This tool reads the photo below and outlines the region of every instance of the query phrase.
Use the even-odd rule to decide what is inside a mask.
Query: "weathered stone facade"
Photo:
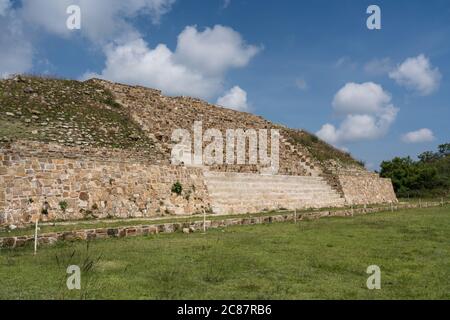
[[[103,149],[72,147],[64,147],[54,144],[45,144],[34,142],[22,142],[0,148],[0,223],[10,223],[21,224],[30,222],[33,215],[40,213],[47,202],[48,208],[43,216],[44,220],[71,220],[91,218],[109,218],[146,217],[176,215],[190,215],[210,212],[222,214],[241,213],[251,213],[269,210],[335,207],[353,204],[391,203],[397,201],[390,180],[378,178],[378,175],[359,170],[334,172],[338,186],[331,186],[329,181],[319,176],[303,176],[261,175],[256,173],[216,172],[202,168],[166,165],[156,165],[137,154],[128,152]],[[181,194],[172,193],[172,188],[177,181],[183,188]]]
[[[345,200],[349,204],[358,205],[363,204],[386,203],[396,203],[397,199],[390,179],[380,178],[377,173],[361,172],[357,172],[343,172],[338,175],[338,179],[344,195]]]
[[[114,217],[143,217],[173,215],[191,215],[204,212],[211,212],[220,214],[256,212],[268,210],[313,208],[397,201],[390,181],[369,173],[351,157],[302,130],[289,129],[255,115],[216,106],[200,100],[187,97],[166,97],[156,90],[137,86],[129,86],[96,79],[83,82],[31,77],[18,77],[0,81],[1,101],[0,120],[5,125],[11,125],[12,130],[5,130],[6,136],[0,137],[0,223],[28,223],[34,214],[45,212],[44,220],[61,220]],[[174,129],[181,129],[193,136],[193,124],[202,122],[202,130],[213,129],[222,136],[229,130],[235,132],[268,133],[267,147],[258,147],[258,158],[267,158],[263,151],[279,154],[279,165],[275,170],[272,162],[255,161],[249,164],[249,148],[244,149],[245,164],[230,163],[201,167],[190,166],[182,162],[172,165],[171,152],[177,143],[171,139]],[[249,137],[235,140],[237,146],[248,146]],[[171,191],[177,181],[183,188],[181,195]],[[268,137],[271,129],[278,131],[274,140]],[[210,143],[204,139],[200,143],[204,149]],[[279,141],[279,148],[272,148],[272,143]],[[267,175],[268,169],[277,175]],[[351,172],[340,170],[353,168]]]
[[[1,219],[16,223],[24,223],[29,222],[33,214],[41,213],[45,201],[49,204],[48,214],[43,217],[49,220],[59,219],[63,220],[72,219],[116,217],[139,217],[201,213],[210,210],[209,198],[201,169],[170,166],[157,166],[127,158],[125,154],[102,152],[103,157],[96,158],[92,155],[79,159],[65,158],[56,154],[51,157],[47,149],[53,146],[44,146],[44,150],[39,150],[40,144],[33,143],[35,150],[25,149],[23,145],[0,152],[0,205]],[[184,189],[180,195],[173,193],[171,188],[178,181]],[[75,149],[67,149],[67,156],[81,150]],[[30,153],[36,153],[32,157]]]
[[[104,87],[112,92],[116,100],[128,110],[130,115],[156,143],[158,150],[164,153],[166,159],[170,159],[173,144],[171,140],[173,129],[186,129],[192,133],[194,122],[201,121],[203,130],[212,129],[218,129],[224,136],[227,129],[258,130],[268,130],[275,129],[280,131],[279,158],[280,165],[278,173],[284,175],[295,175],[299,176],[316,175],[320,173],[320,165],[302,145],[298,144],[294,145],[288,141],[287,137],[291,129],[272,123],[259,116],[211,105],[201,100],[188,97],[166,97],[160,91],[139,86],[130,86],[97,79],[89,80]],[[228,172],[260,173],[264,167],[259,164],[255,165],[230,165],[215,165],[210,168],[216,171]],[[269,132],[268,151],[271,148]],[[202,147],[206,147],[206,141]]]
[[[286,209],[294,210],[301,209],[331,207],[341,207],[345,205],[345,201],[322,177],[304,176],[262,175],[246,173],[222,172],[205,172],[204,174],[206,183],[212,206],[214,212],[225,214],[234,213],[252,213],[275,210]]]

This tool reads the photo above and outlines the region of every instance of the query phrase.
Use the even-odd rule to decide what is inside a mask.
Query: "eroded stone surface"
[[[49,204],[48,212],[42,216],[44,220],[66,220],[90,218],[109,218],[145,217],[186,214],[193,214],[211,211],[209,196],[204,182],[202,169],[170,166],[159,166],[137,161],[132,161],[114,152],[108,160],[100,158],[96,160],[91,156],[84,159],[77,159],[41,157],[45,151],[34,156],[14,149],[9,149],[0,154],[0,210],[4,223],[28,223],[33,215],[41,213],[45,201]],[[183,191],[179,196],[171,191],[173,184],[179,181],[183,187]]]
[[[159,91],[147,88],[117,84],[102,80],[93,80],[84,82],[51,80],[28,77],[2,81],[0,85],[4,92],[3,97],[9,106],[1,116],[10,122],[14,120],[32,131],[32,137],[26,137],[36,142],[16,140],[10,137],[0,137],[0,224],[24,224],[30,222],[32,216],[42,213],[42,220],[63,220],[187,215],[206,212],[221,213],[243,213],[282,209],[296,209],[389,202],[397,202],[390,181],[369,173],[348,156],[330,146],[322,145],[322,154],[315,150],[313,137],[302,130],[294,130],[270,122],[258,116],[215,106],[200,100],[187,97],[165,97]],[[171,165],[170,157],[173,144],[171,136],[174,129],[182,128],[192,132],[194,121],[201,121],[205,130],[214,128],[225,134],[226,129],[280,130],[279,175],[269,177],[260,175],[262,165],[215,165],[208,168],[177,166]],[[179,195],[172,192],[172,185],[179,181],[184,189]],[[98,234],[91,232],[86,237],[106,237],[109,232]],[[119,230],[117,235],[125,237],[127,232],[140,232]],[[319,159],[325,150],[329,160]],[[346,165],[337,158],[347,160]]]

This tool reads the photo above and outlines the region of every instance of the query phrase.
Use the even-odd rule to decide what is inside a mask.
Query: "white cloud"
[[[222,7],[222,9],[225,9],[229,7],[231,3],[231,0],[224,0]]]
[[[83,78],[97,77],[119,82],[142,85],[163,90],[165,94],[172,95],[192,95],[200,97],[208,97],[217,91],[221,83],[221,79],[209,78],[200,73],[190,69],[183,65],[176,62],[172,51],[163,44],[159,44],[155,49],[150,49],[147,44],[143,39],[139,38],[120,45],[110,45],[105,49],[106,59],[106,66],[100,75],[92,74],[88,74]]]
[[[295,84],[297,88],[303,91],[308,89],[308,85],[306,81],[302,78],[299,78],[295,80]]]
[[[354,83],[348,83],[336,93],[332,104],[334,109],[341,114],[348,114],[352,113],[355,114],[376,113],[380,111],[384,106],[390,102],[391,98],[389,94],[383,90],[381,86],[372,82],[367,82],[362,84]]]
[[[10,1],[8,0],[0,0],[0,16],[5,16],[11,5]]]
[[[160,44],[154,49],[149,48],[146,42],[141,38],[133,38],[125,39],[119,43],[111,44],[105,47],[106,66],[100,75],[88,74],[84,78],[95,76],[114,81],[147,86],[161,89],[165,94],[174,95],[189,95],[208,99],[217,94],[222,88],[223,79],[229,68],[242,67],[247,64],[252,56],[256,53],[253,46],[245,45],[240,35],[230,28],[217,26],[212,29],[208,28],[202,32],[198,32],[195,27],[188,27],[179,35],[176,49],[173,53],[166,45]]]
[[[247,95],[246,91],[245,91],[238,86],[235,86],[227,92],[226,92],[224,96],[221,97],[217,100],[217,104],[221,106],[240,111],[248,111]]]
[[[199,32],[195,26],[187,26],[184,30],[178,37],[178,42],[175,57],[177,61],[187,66],[204,74],[215,75],[223,73],[226,69],[246,66],[250,60],[257,54],[260,49],[255,46],[246,44],[239,33],[228,27],[217,25],[212,28],[207,28],[203,31]]]
[[[440,84],[441,76],[438,68],[433,68],[428,58],[421,54],[419,56],[407,59],[388,75],[399,84],[409,89],[417,91],[421,95],[428,95],[437,90]]]
[[[392,69],[392,63],[390,58],[384,58],[382,59],[374,59],[370,61],[364,65],[364,70],[367,74],[375,76],[388,74]]]
[[[402,136],[402,141],[406,143],[420,143],[433,141],[435,138],[433,133],[430,129],[424,128],[419,130],[410,132],[407,133]]]
[[[322,127],[316,134],[319,138],[329,143],[334,145],[338,143],[338,136],[337,131],[334,125],[328,123],[322,126]]]
[[[334,67],[337,68],[342,68],[353,69],[357,68],[358,64],[359,63],[357,63],[347,56],[342,56],[344,57],[341,57],[335,62]]]
[[[67,29],[66,22],[68,16],[66,12],[68,5],[79,5],[81,9],[81,34],[101,47],[113,39],[119,41],[130,38],[133,34],[135,38],[140,34],[127,20],[140,15],[146,15],[151,17],[154,23],[158,23],[160,16],[169,11],[174,0],[130,0],[126,1],[114,0],[22,0],[21,6],[13,9],[9,0],[0,0],[0,76],[5,77],[12,73],[23,73],[31,70],[33,62],[33,33],[36,29],[66,37],[72,34],[80,34]]]
[[[69,36],[73,32],[67,29],[66,25],[66,21],[68,17],[66,10],[69,5],[76,5],[80,6],[82,23],[80,32],[93,41],[100,44],[126,33],[137,32],[127,20],[138,15],[146,15],[151,17],[153,23],[157,23],[162,15],[169,11],[174,0],[94,0],[22,0],[22,6],[20,13],[23,19],[31,24],[42,27],[47,31],[62,36]]]
[[[24,28],[20,19],[17,19],[16,13],[12,10],[9,10],[5,5],[0,22],[0,77],[6,77],[15,73],[23,73],[28,71],[32,68],[33,56],[33,49],[31,43],[24,32]],[[1,2],[3,6],[5,2]]]
[[[244,67],[262,48],[247,44],[239,33],[231,28],[219,25],[199,31],[196,26],[188,26],[179,34],[176,49],[171,51],[164,43],[152,48],[146,43],[139,31],[133,25],[131,20],[138,16],[151,16],[153,23],[157,23],[162,15],[169,11],[175,0],[131,0],[127,1],[115,0],[22,0],[21,6],[15,9],[9,9],[9,1],[0,0],[1,14],[14,15],[14,19],[1,19],[0,24],[1,28],[0,41],[2,49],[0,53],[0,74],[4,76],[11,73],[29,71],[32,67],[32,29],[24,36],[23,30],[34,26],[37,30],[51,33],[65,38],[73,34],[85,37],[103,51],[106,59],[104,68],[99,74],[87,72],[83,77],[84,79],[95,76],[109,80],[158,88],[170,95],[190,95],[208,99],[218,95],[222,90],[225,75],[230,69]],[[81,31],[73,31],[67,30],[66,23],[68,16],[66,12],[68,5],[79,5],[81,9]]]
[[[394,121],[399,110],[391,104],[391,98],[389,93],[385,92],[381,86],[371,82],[359,84],[353,83],[348,83],[338,91],[334,98],[333,103],[333,108],[345,117],[338,128],[331,124],[326,124],[316,133],[318,137],[334,145],[340,146],[343,143],[366,140],[372,140],[381,137],[387,133],[391,125]]]

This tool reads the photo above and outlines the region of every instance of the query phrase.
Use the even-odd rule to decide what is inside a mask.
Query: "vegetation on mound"
[[[0,251],[0,299],[231,299],[450,299],[450,268],[448,238],[450,223],[448,208],[430,208],[367,215],[350,218],[332,218],[291,223],[231,227],[223,230],[211,230],[204,234],[199,233],[189,234],[175,233],[120,239],[109,239],[92,242],[88,248],[86,242],[61,243],[51,247],[40,248],[37,255],[33,257],[33,248]],[[93,262],[93,268],[81,277],[81,290],[66,290],[67,266],[72,265],[84,266],[86,261]],[[381,268],[381,290],[367,290],[366,283],[368,276],[367,267],[375,264]]]
[[[339,161],[341,164],[362,167],[364,167],[364,163],[353,158],[350,153],[340,150],[327,143],[320,139],[315,135],[304,130],[295,130],[289,129],[287,135],[290,139],[289,143],[298,144],[304,146],[311,153],[314,158],[320,162],[325,162],[331,160]]]
[[[153,141],[146,136],[139,125],[132,121],[124,108],[114,100],[111,92],[91,82],[81,82],[72,80],[50,79],[40,77],[18,76],[13,79],[4,80],[0,81],[0,141],[9,142],[18,139],[26,139],[34,141],[51,142],[69,146],[81,146],[106,147],[126,149],[130,148],[142,151],[150,151],[153,147]]]
[[[418,197],[422,198],[426,197],[441,196],[446,197],[450,195],[450,143],[439,145],[437,152],[428,151],[423,153],[418,156],[419,161],[415,161],[409,157],[400,158],[399,156],[389,161],[383,161],[381,164],[381,177],[391,178],[397,197]]]
[[[19,139],[25,139],[44,142],[51,142],[71,146],[81,146],[104,147],[127,149],[135,149],[142,152],[147,152],[155,149],[155,143],[150,136],[143,131],[142,127],[131,118],[130,111],[117,102],[110,91],[96,81],[78,82],[80,81],[28,76],[16,76],[15,78],[0,81],[0,142],[7,142]],[[281,131],[291,144],[306,148],[316,160],[323,163],[330,160],[334,160],[344,165],[359,166],[364,165],[357,161],[349,154],[337,149],[321,140],[314,135],[302,130],[295,130],[280,126]],[[203,106],[208,104],[201,102]]]

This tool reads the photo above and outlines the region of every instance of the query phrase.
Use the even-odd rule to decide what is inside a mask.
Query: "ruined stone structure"
[[[34,214],[41,213],[43,203],[47,202],[50,208],[45,216],[47,220],[57,219],[61,220],[91,218],[125,217],[146,217],[162,215],[196,214],[211,210],[208,196],[201,169],[172,166],[154,165],[144,160],[126,153],[77,148],[62,148],[57,145],[34,143],[23,143],[13,145],[0,151],[0,211],[6,212],[14,222],[29,222]],[[172,185],[177,181],[184,187],[181,196],[171,192]]]
[[[260,117],[211,105],[199,100],[185,97],[167,98],[158,91],[141,87],[116,84],[100,80],[69,83],[30,78],[0,82],[0,121],[6,117],[22,129],[31,131],[31,135],[12,139],[0,137],[0,223],[28,223],[34,214],[45,213],[44,218],[48,220],[61,220],[115,217],[149,217],[156,216],[211,213],[223,214],[257,212],[266,210],[335,207],[357,204],[390,203],[397,201],[390,181],[368,172],[350,157],[302,131],[290,129],[267,121]],[[183,164],[173,165],[170,160],[173,143],[171,136],[174,129],[180,128],[191,130],[195,121],[202,121],[204,128],[214,128],[224,132],[228,129],[276,129],[280,131],[279,169],[276,175],[263,174],[262,165],[236,165],[190,166]],[[59,106],[56,97],[58,90],[51,90],[56,85],[62,86],[65,101],[74,93],[81,101],[79,107],[76,101]],[[95,112],[85,117],[94,124],[90,127],[81,122],[75,122],[91,107]],[[57,126],[49,127],[52,121],[58,122]],[[21,100],[21,105],[13,105],[16,100]],[[177,183],[183,190],[173,189]],[[116,118],[120,125],[113,126]],[[45,203],[49,208],[42,212]]]
[[[210,172],[206,171],[204,175],[214,212],[225,213],[257,212],[266,210],[277,209],[290,209],[328,207],[337,207],[345,205],[345,201],[322,177],[304,176],[268,175],[259,175],[247,173],[234,173]]]

